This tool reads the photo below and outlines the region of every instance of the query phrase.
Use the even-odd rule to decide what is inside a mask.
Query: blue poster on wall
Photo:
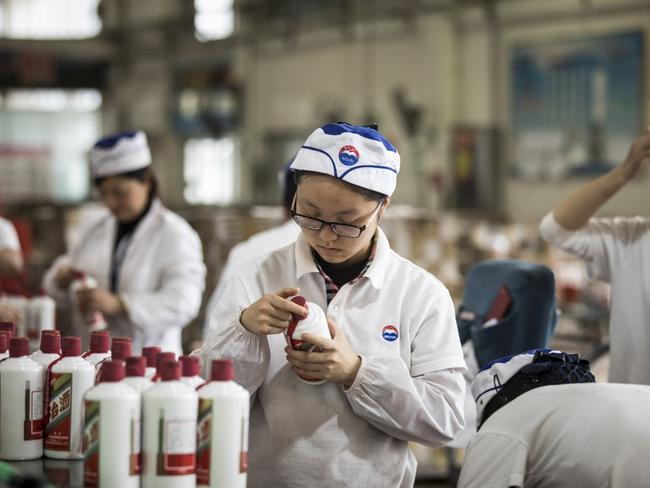
[[[513,47],[511,54],[511,103],[510,110],[514,161],[511,166],[513,175],[517,178],[530,181],[547,180],[560,180],[574,176],[602,174],[623,160],[631,143],[643,129],[644,99],[643,95],[644,39],[641,30],[602,36]]]

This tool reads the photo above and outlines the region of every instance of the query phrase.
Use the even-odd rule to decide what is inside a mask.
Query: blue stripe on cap
[[[397,152],[393,145],[377,131],[369,127],[357,126],[345,123],[338,123],[334,124],[328,124],[321,127],[324,133],[328,135],[339,135],[345,133],[351,133],[356,134],[368,139],[381,142],[388,151]]]
[[[137,131],[125,131],[118,133],[101,139],[95,143],[94,147],[99,148],[103,148],[107,149],[115,146],[118,141],[123,138],[131,138],[136,137]]]

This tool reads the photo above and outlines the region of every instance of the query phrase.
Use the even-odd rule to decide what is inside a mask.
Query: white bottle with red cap
[[[83,396],[95,383],[95,367],[90,363],[81,357],[81,340],[77,337],[63,337],[62,342],[62,357],[50,365],[47,376],[47,403],[49,407],[46,414],[47,423],[45,428],[44,451],[45,456],[57,459],[83,459]]]
[[[142,484],[143,488],[192,488],[196,487],[195,463],[196,435],[198,404],[198,393],[180,381],[180,362],[165,359],[160,366],[161,380],[143,393],[143,465]]]
[[[92,289],[97,287],[97,281],[92,277],[83,271],[77,270],[75,273],[75,279],[71,284],[69,289],[71,300],[75,307],[77,313],[89,331],[105,330],[107,326],[106,322],[103,316],[100,312],[95,312],[84,316],[81,311],[78,300],[77,292],[84,289]]]
[[[103,363],[100,383],[88,390],[84,397],[84,487],[105,487],[138,488],[141,468],[140,429],[140,395],[122,382],[125,377],[125,368],[122,360],[108,360]]]
[[[307,332],[312,335],[325,338],[331,339],[331,335],[325,314],[322,308],[313,302],[307,302],[305,298],[301,296],[297,296],[290,299],[295,303],[309,310],[307,317],[301,317],[293,314],[289,326],[285,331],[285,338],[289,346],[294,350],[309,351],[319,351],[318,347],[302,340],[302,334]],[[303,382],[314,385],[322,384],[327,381],[316,378],[305,377],[298,375]]]
[[[34,297],[29,300],[27,309],[26,326],[26,335],[30,341],[30,347],[34,348],[38,347],[40,337],[42,331],[55,329],[55,317],[56,305],[55,301],[44,293],[44,290],[41,290],[41,294]]]
[[[163,361],[170,360],[176,360],[176,355],[172,352],[164,351],[166,352],[161,352],[157,354],[156,359],[156,371],[155,375],[150,380],[155,383],[159,382],[161,378],[161,365]]]
[[[58,330],[45,330],[41,332],[40,348],[30,355],[30,358],[39,364],[44,367],[44,380],[47,369],[51,363],[59,359],[61,355],[61,337]]]
[[[0,362],[0,459],[7,460],[22,460],[37,459],[43,456],[43,366],[29,358],[29,341],[26,337],[11,338],[9,346],[10,357]]]
[[[94,366],[97,372],[100,368],[102,363],[107,360],[111,359],[110,342],[111,339],[108,331],[95,331],[91,333],[89,350],[83,353],[82,356],[85,360],[89,362]]]
[[[142,355],[146,358],[146,362],[145,377],[150,380],[156,375],[157,368],[157,364],[156,360],[157,356],[161,351],[161,348],[157,346],[148,346],[142,348]]]
[[[16,337],[16,326],[14,322],[8,321],[0,321],[0,331],[4,331],[8,333],[10,337],[8,338]]]
[[[141,356],[134,356],[126,358],[126,377],[121,381],[135,390],[139,393],[141,393],[154,385],[152,381],[144,377],[146,359]]]
[[[16,328],[15,333],[16,338],[26,336],[27,329],[29,301],[26,297],[15,295],[4,296],[3,301],[11,307],[15,311],[17,318],[15,325]]]
[[[113,337],[111,345],[111,354],[113,360],[120,360],[125,361],[128,357],[132,356],[132,339],[128,337]]]
[[[0,361],[1,361],[6,358],[9,357],[8,344],[9,344],[10,336],[6,331],[0,331]]]
[[[179,359],[181,363],[182,375],[180,380],[192,389],[196,389],[199,386],[205,383],[205,381],[200,375],[200,358],[197,356],[181,356]]]
[[[199,403],[197,446],[197,486],[216,488],[245,488],[247,480],[249,409],[249,394],[246,389],[234,382],[234,367],[232,360],[214,360],[211,365],[211,381],[198,389]]]

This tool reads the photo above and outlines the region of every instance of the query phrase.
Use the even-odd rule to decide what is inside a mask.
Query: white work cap
[[[373,127],[357,126],[340,122],[322,126],[312,133],[298,152],[291,166],[292,170],[317,172],[329,175],[355,185],[389,196],[394,192],[400,167],[400,156],[392,144]]]
[[[94,145],[90,152],[91,170],[91,174],[93,178],[98,178],[122,174],[141,169],[150,165],[152,159],[145,133],[141,131],[127,131],[102,138]]]

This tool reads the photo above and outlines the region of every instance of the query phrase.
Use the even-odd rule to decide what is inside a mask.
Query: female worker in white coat
[[[234,358],[237,381],[251,392],[249,486],[333,486],[404,487],[413,485],[416,465],[408,440],[438,447],[450,441],[463,425],[464,380],[462,376],[465,366],[457,332],[453,305],[446,287],[430,274],[393,252],[378,223],[395,188],[400,161],[397,151],[375,128],[338,123],[325,125],[312,133],[291,164],[299,180],[291,214],[303,230],[296,242],[248,263],[231,279],[213,313],[210,331],[201,352],[206,368],[211,358]],[[304,315],[307,311],[287,298],[298,293],[327,312],[332,340],[302,335],[323,352],[294,351],[286,348],[283,335],[292,313]],[[302,383],[296,374],[326,380],[322,385]]]
[[[132,336],[135,352],[144,346],[159,345],[165,350],[181,353],[181,330],[198,314],[204,286],[205,270],[199,237],[186,221],[163,206],[157,195],[157,183],[150,169],[151,157],[145,134],[139,131],[122,133],[99,140],[90,152],[92,178],[107,212],[86,227],[69,253],[57,259],[45,278],[47,292],[62,305],[70,304],[71,297],[68,289],[75,276],[75,270],[84,271],[98,282],[97,288],[83,290],[79,295],[80,308],[86,313],[98,312],[103,313],[112,336]],[[84,337],[88,335],[83,324],[75,324],[76,332]]]

